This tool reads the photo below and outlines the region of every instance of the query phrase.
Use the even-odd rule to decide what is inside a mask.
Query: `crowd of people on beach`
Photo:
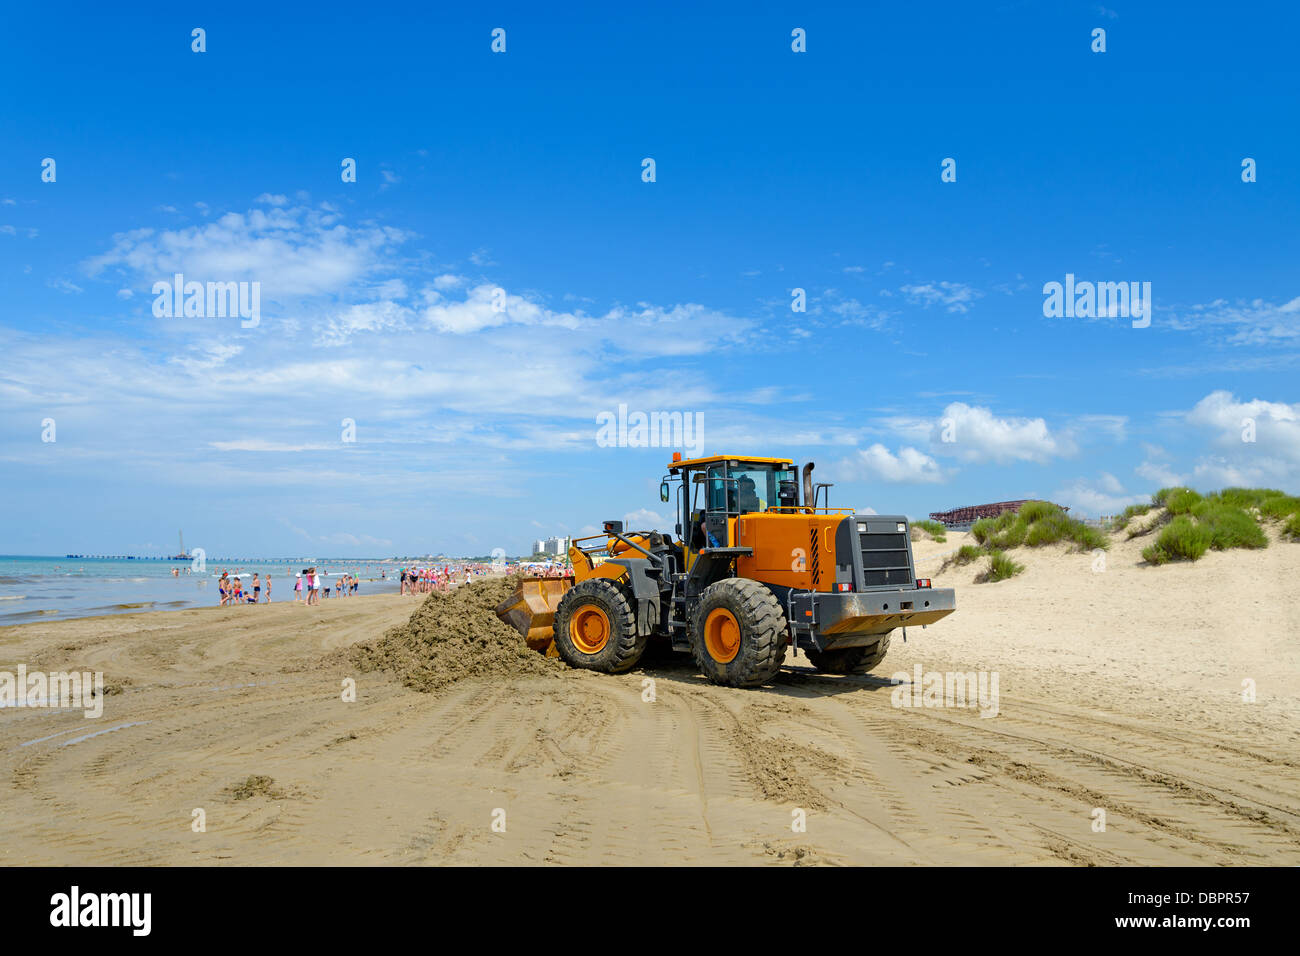
[[[453,569],[449,564],[441,567],[408,567],[399,569],[400,594],[425,594],[437,591],[449,591],[459,583],[468,583],[474,574],[485,573],[479,565],[467,565],[459,569]]]
[[[304,569],[295,575],[294,588],[294,602],[309,605],[318,605],[322,597],[349,597],[358,595],[360,580],[349,572],[339,575],[331,587],[316,567]],[[238,573],[233,576],[224,568],[218,582],[219,606],[272,603],[272,575],[268,572],[264,575],[254,572],[251,584],[245,585]],[[290,570],[285,576],[294,573]]]
[[[401,595],[446,592],[477,577],[501,573],[518,573],[546,577],[558,577],[573,573],[566,565],[554,564],[476,564],[429,566],[405,566],[397,569]],[[309,606],[318,605],[323,598],[357,596],[361,581],[349,572],[338,576],[331,585],[316,567],[308,567],[295,574],[290,568],[283,577],[293,577],[293,602]],[[223,569],[218,582],[220,606],[272,603],[272,574],[255,572],[250,583],[245,583],[242,576]],[[389,581],[388,572],[380,571],[380,580]]]

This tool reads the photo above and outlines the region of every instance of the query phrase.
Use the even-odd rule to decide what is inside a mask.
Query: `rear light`
[[[931,588],[932,586],[931,579],[917,579],[916,584],[916,588]]]
[[[852,590],[852,584],[847,582],[841,582],[836,584],[836,590],[840,592],[847,592]]]

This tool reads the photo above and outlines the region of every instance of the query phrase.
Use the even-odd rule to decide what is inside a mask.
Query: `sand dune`
[[[975,568],[948,569],[935,582],[958,587],[958,611],[942,623],[896,638],[877,678],[824,678],[798,657],[770,688],[746,691],[708,686],[685,662],[659,661],[617,677],[555,669],[496,681],[474,677],[422,694],[385,671],[357,673],[337,651],[405,622],[418,602],[397,596],[358,598],[309,609],[291,606],[195,610],[26,625],[0,630],[0,669],[101,669],[111,689],[101,720],[46,710],[0,710],[0,852],[5,863],[169,864],[173,863],[1046,864],[1300,864],[1300,663],[1297,659],[1300,545],[1278,542],[1264,552],[1211,554],[1195,565],[1139,566],[1140,541],[1117,542],[1098,573],[1092,557],[1054,548],[1018,552],[1026,573],[1005,583],[973,584]],[[997,671],[998,717],[967,708],[897,708],[889,675],[922,671]],[[951,534],[947,543],[916,542],[920,571],[933,573],[964,536]],[[356,703],[341,700],[342,680],[357,680]],[[1254,679],[1258,700],[1242,702],[1242,680]],[[204,810],[207,832],[192,832],[194,809]],[[1106,810],[1106,832],[1092,829],[1096,808]],[[806,812],[806,832],[791,831],[795,811]]]

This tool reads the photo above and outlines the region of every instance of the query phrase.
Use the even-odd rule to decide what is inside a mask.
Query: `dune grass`
[[[972,526],[971,533],[978,543],[988,551],[1003,551],[1022,546],[1036,547],[1063,542],[1073,543],[1078,550],[1093,550],[1097,548],[1109,548],[1109,537],[1102,531],[1070,517],[1058,506],[1046,501],[1030,501],[1023,505],[1018,512],[1005,512],[996,518],[981,519]]]
[[[1113,522],[1113,530],[1117,531],[1124,531],[1132,520],[1133,518],[1143,516],[1150,512],[1154,506],[1149,504],[1135,504],[1127,507],[1120,515],[1116,516]]]
[[[983,557],[986,553],[983,549],[974,545],[963,545],[954,553],[946,558],[940,568],[940,574],[951,566],[964,566]]]
[[[1142,556],[1149,564],[1158,565],[1177,559],[1196,561],[1208,551],[1212,542],[1212,535],[1208,527],[1185,515],[1179,515],[1164,526],[1155,542],[1143,549]]]
[[[1257,506],[1264,517],[1275,519],[1286,519],[1300,513],[1300,498],[1280,493],[1263,500]]]
[[[1037,547],[1059,543],[1071,543],[1075,550],[1092,550],[1109,548],[1110,540],[1106,532],[1069,517],[1060,506],[1044,501],[1028,501],[1016,512],[1005,512],[995,518],[981,519],[972,526],[971,533],[979,546],[965,545],[945,561],[944,568],[950,565],[964,565],[984,556],[990,557],[989,568],[979,574],[976,580],[982,582],[1000,581],[1024,571],[1024,566],[1010,558],[1005,552],[1020,547]]]
[[[911,522],[911,527],[921,529],[928,533],[932,539],[938,542],[946,542],[946,528],[942,523],[928,519]]]
[[[986,582],[996,582],[1010,578],[1024,571],[1024,565],[1017,562],[1001,551],[993,551],[989,556],[990,560],[988,568],[981,575],[979,579]]]
[[[1300,498],[1280,490],[1233,487],[1203,494],[1186,486],[1163,488],[1152,495],[1150,504],[1133,504],[1114,520],[1113,531],[1127,530],[1128,538],[1154,533],[1155,540],[1141,551],[1148,564],[1158,565],[1180,560],[1196,561],[1211,550],[1262,549],[1270,545],[1264,522],[1279,522],[1281,535],[1300,542]],[[983,556],[990,556],[990,567],[976,579],[982,581],[1004,580],[1024,569],[1004,553],[1018,547],[1035,547],[1057,543],[1071,543],[1076,549],[1089,551],[1110,546],[1109,536],[1101,530],[1069,517],[1060,507],[1045,501],[1026,502],[1018,511],[976,521],[970,531],[979,547],[967,545],[945,561],[944,567],[967,564]],[[1135,518],[1156,511],[1152,521],[1130,528]]]
[[[1289,529],[1294,526],[1300,531],[1300,498],[1276,489],[1259,489],[1232,487],[1203,495],[1187,487],[1172,487],[1159,490],[1152,497],[1153,506],[1166,508],[1166,512],[1156,524],[1160,532],[1154,542],[1142,551],[1143,556],[1150,564],[1163,564],[1173,560],[1198,560],[1207,550],[1258,549],[1269,547],[1269,538],[1260,521],[1281,520],[1283,536],[1300,537]]]

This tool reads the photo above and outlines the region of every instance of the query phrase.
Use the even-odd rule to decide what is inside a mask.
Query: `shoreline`
[[[177,598],[154,591],[147,595],[121,595],[125,598],[140,596],[141,600],[127,600],[65,609],[57,608],[37,608],[0,615],[0,630],[34,624],[76,621],[91,618],[131,616],[138,614],[156,614],[188,610],[219,609],[215,579],[205,578],[199,579],[179,579],[167,578],[148,583],[166,588],[177,583],[196,583],[204,588],[202,603],[192,598]],[[401,584],[395,579],[360,579],[361,588],[373,588],[369,593],[360,593],[344,598],[323,598],[321,602],[398,594]],[[268,605],[294,604],[294,589],[290,586],[284,590],[290,597],[283,598],[279,589],[274,590],[274,600],[269,602],[264,599],[255,605],[244,604],[240,607],[260,607]],[[7,600],[34,600],[22,595],[7,598]],[[212,584],[210,591],[207,586],[210,580]]]

